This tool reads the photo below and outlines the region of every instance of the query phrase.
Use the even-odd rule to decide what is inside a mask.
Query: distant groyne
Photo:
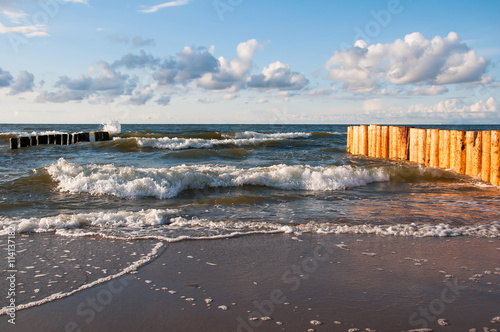
[[[347,153],[355,155],[363,155],[371,157],[398,160],[405,160],[433,167],[439,167],[445,169],[452,169],[458,173],[467,175],[495,185],[500,186],[500,130],[474,131],[429,129],[395,126],[362,125],[348,127],[347,142]]]
[[[25,148],[26,147],[41,145],[66,145],[75,144],[80,142],[103,141],[111,140],[111,136],[109,132],[105,131],[93,131],[89,132],[63,133],[48,134],[28,135],[10,138],[10,145],[11,149]]]

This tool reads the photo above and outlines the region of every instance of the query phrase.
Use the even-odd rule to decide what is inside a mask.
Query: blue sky
[[[112,120],[127,123],[391,123],[399,124],[454,123],[500,123],[500,21],[500,1],[428,1],[424,0],[328,1],[172,0],[117,1],[105,0],[0,0],[0,123],[99,123]]]

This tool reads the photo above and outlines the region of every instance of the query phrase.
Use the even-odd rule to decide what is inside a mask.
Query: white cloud
[[[491,120],[500,118],[500,109],[496,100],[492,96],[485,101],[480,100],[473,104],[469,105],[466,104],[461,100],[455,98],[443,101],[431,106],[426,106],[422,104],[412,105],[402,114],[404,114],[411,118],[427,119],[438,119],[445,122],[452,120],[462,120],[485,119],[487,118]]]
[[[369,45],[361,40],[357,41],[352,48],[342,51],[336,51],[324,66],[327,71],[329,79],[343,82],[345,90],[350,92],[365,93],[373,92],[380,88],[381,83],[388,83],[401,85],[408,84],[422,84],[437,85],[463,83],[480,81],[486,69],[488,61],[476,55],[475,51],[470,49],[465,43],[461,42],[460,37],[454,32],[450,32],[445,38],[437,36],[431,39],[426,38],[420,33],[416,32],[405,36],[403,40],[399,39],[389,44],[375,44]]]
[[[311,96],[328,96],[332,94],[336,91],[336,88],[334,87],[330,88],[324,89],[316,89],[310,90],[307,94]]]
[[[10,72],[2,70],[2,68],[0,68],[0,88],[5,87],[7,87],[11,85],[13,81],[13,77],[10,73]]]
[[[177,0],[168,2],[149,7],[144,8],[146,9],[137,10],[140,12],[145,13],[152,13],[156,12],[160,9],[170,7],[180,6],[188,4],[191,0]]]
[[[294,90],[299,90],[304,88],[309,82],[305,77],[303,73],[292,72],[289,65],[276,61],[263,69],[261,74],[250,76],[247,81],[247,85],[252,88],[267,89]]]
[[[25,92],[32,91],[33,91],[34,83],[34,75],[24,70],[22,71],[21,71],[17,78],[15,82],[11,87],[11,91],[10,94],[14,95]]]
[[[413,89],[413,90],[408,93],[411,95],[439,95],[448,92],[448,90],[445,86],[439,85],[430,85],[432,86],[421,87],[417,87]]]
[[[0,23],[0,34],[17,33],[19,33],[25,35],[25,36],[30,38],[34,37],[49,36],[49,34],[45,31],[47,30],[47,26],[43,25],[33,25],[21,26],[7,27]]]
[[[229,61],[222,56],[218,58],[220,65],[220,70],[214,73],[205,73],[198,81],[198,85],[208,90],[221,90],[236,91],[242,88],[245,82],[246,76],[252,67],[252,61],[256,50],[260,45],[254,38],[245,42],[240,43],[237,47],[237,55],[233,60]]]
[[[83,4],[88,5],[88,0],[63,0],[64,2],[79,3]]]
[[[13,9],[0,9],[0,15],[7,17],[12,23],[17,24],[21,24],[21,20],[20,19],[27,16],[28,15],[24,12],[19,10]]]
[[[70,78],[67,76],[61,76],[55,86],[60,89],[52,92],[46,91],[41,91],[36,100],[42,102],[49,101],[59,103],[75,100],[81,100],[89,98],[96,102],[112,102],[117,97],[124,95],[130,95],[136,87],[136,79],[129,77],[118,72],[107,63],[103,61],[97,63],[97,68],[100,73],[97,77],[82,75],[75,79]]]

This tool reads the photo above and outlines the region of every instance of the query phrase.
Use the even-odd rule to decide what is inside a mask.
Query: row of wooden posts
[[[456,172],[474,177],[498,186],[500,185],[500,130],[480,131],[447,130],[392,126],[366,125],[348,127],[347,152],[354,155],[363,155],[378,158],[384,158],[396,160],[406,160],[437,168],[452,169]]]
[[[34,135],[26,136],[14,137],[10,139],[10,145],[11,149],[15,149],[39,145],[66,145],[75,144],[79,142],[102,141],[106,141],[111,139],[109,132],[105,131],[93,131],[91,132],[65,133],[52,134]]]

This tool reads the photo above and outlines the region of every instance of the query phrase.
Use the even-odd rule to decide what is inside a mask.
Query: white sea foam
[[[109,132],[111,134],[117,134],[121,132],[121,126],[119,122],[117,121],[107,121],[100,126],[102,126],[102,130],[105,131]]]
[[[150,209],[152,210],[107,212],[101,212],[77,214],[63,214],[39,218],[17,218],[0,220],[0,225],[3,229],[0,233],[0,235],[6,235],[8,226],[15,226],[16,231],[20,233],[27,232],[44,232],[53,231],[61,229],[77,229],[87,227],[107,228],[108,229],[125,227],[130,229],[161,225],[169,221],[171,216],[177,214],[179,210],[171,209]],[[91,232],[85,235],[92,235]]]
[[[181,138],[177,137],[171,138],[167,137],[157,138],[151,138],[135,137],[138,146],[143,147],[151,147],[160,149],[181,150],[192,148],[211,148],[215,146],[222,146],[227,145],[242,146],[255,145],[269,141],[276,141],[294,138],[306,138],[310,136],[310,133],[287,133],[263,134],[252,132],[246,132],[242,133],[238,133],[233,137],[224,134],[225,139],[214,139],[192,138]]]
[[[8,226],[15,226],[17,232],[43,232],[56,231],[57,235],[76,237],[97,235],[112,239],[154,239],[169,242],[177,242],[185,240],[229,238],[242,235],[284,233],[299,235],[304,233],[319,234],[362,234],[388,236],[419,237],[450,237],[465,236],[495,238],[500,237],[500,221],[487,224],[479,224],[463,226],[455,226],[443,223],[437,224],[423,223],[374,225],[370,224],[353,225],[339,224],[327,222],[311,222],[304,224],[292,224],[271,222],[234,221],[230,220],[218,221],[206,219],[180,217],[177,210],[167,209],[151,209],[153,210],[88,213],[70,215],[64,214],[44,218],[16,219],[5,219],[0,221],[0,227],[4,229],[0,235],[6,235]],[[126,236],[111,235],[102,231],[124,229],[129,231]],[[148,232],[148,226],[159,226],[152,228]],[[346,248],[338,245],[341,250]]]
[[[251,131],[247,131],[243,132],[238,132],[233,135],[229,134],[222,134],[222,136],[226,138],[247,139],[286,139],[303,138],[307,138],[311,136],[311,133],[303,132],[298,132],[276,133],[262,133]]]
[[[164,245],[162,242],[158,242],[148,254],[137,261],[128,266],[118,273],[113,275],[108,276],[83,285],[78,288],[68,292],[59,292],[51,295],[43,299],[25,304],[21,304],[16,306],[15,310],[17,311],[35,306],[41,305],[52,301],[66,297],[99,284],[101,284],[110,280],[115,279],[126,274],[138,269],[141,266],[145,264],[151,260],[155,256],[156,256],[160,248]],[[9,313],[9,308],[4,306],[0,311],[0,316]]]
[[[373,182],[381,182],[390,180],[390,169],[381,167],[326,166],[317,167],[297,165],[291,166],[283,164],[266,167],[258,167],[246,169],[230,166],[208,165],[184,165],[167,168],[151,168],[117,167],[113,165],[92,165],[82,166],[68,162],[61,158],[58,162],[47,167],[48,172],[57,183],[59,190],[63,192],[113,195],[123,198],[156,197],[162,199],[166,199],[174,197],[184,190],[193,189],[202,189],[206,187],[234,187],[246,185],[255,185],[264,186],[286,190],[305,190],[324,191],[341,190],[366,185]]]

